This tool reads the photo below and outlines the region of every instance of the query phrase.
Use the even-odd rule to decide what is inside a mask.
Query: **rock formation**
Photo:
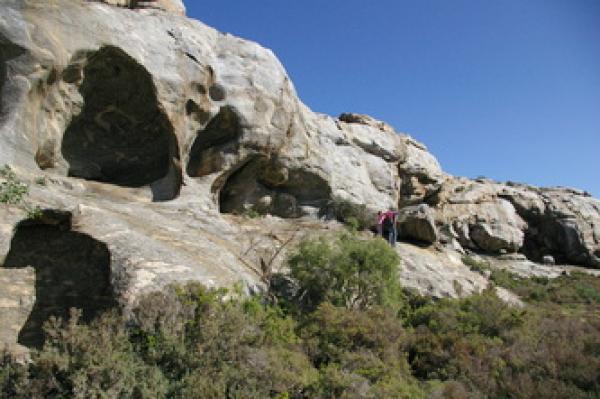
[[[545,189],[516,184],[459,178],[447,175],[423,144],[368,116],[348,113],[336,118],[311,112],[298,98],[285,70],[271,51],[184,17],[184,5],[175,0],[153,2],[60,0],[4,0],[0,6],[0,165],[8,164],[29,187],[28,206],[0,204],[0,304],[2,311],[1,342],[40,345],[40,323],[50,315],[64,316],[69,306],[83,307],[84,319],[117,304],[127,309],[144,292],[177,281],[197,280],[214,287],[242,282],[250,289],[261,289],[265,264],[277,270],[288,246],[303,235],[339,229],[337,222],[325,220],[328,203],[339,201],[365,205],[370,212],[386,208],[401,208],[400,235],[419,246],[403,243],[397,247],[404,260],[402,279],[406,285],[435,296],[465,295],[484,288],[489,282],[463,264],[460,257],[470,250],[500,257],[519,252],[510,259],[498,260],[517,270],[546,274],[564,269],[534,264],[550,257],[557,263],[600,268],[600,201],[578,191],[559,188]],[[268,215],[257,220],[236,216],[250,211]],[[27,210],[37,206],[42,210],[34,218]]]

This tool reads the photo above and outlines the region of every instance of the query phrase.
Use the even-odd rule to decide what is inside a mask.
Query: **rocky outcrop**
[[[600,230],[600,201],[580,191],[562,188],[537,188],[521,184],[509,183],[499,183],[485,179],[473,180],[441,175],[436,167],[407,169],[403,179],[400,204],[426,203],[434,210],[436,223],[440,231],[440,241],[457,244],[464,248],[498,254],[521,251],[534,261],[541,262],[545,256],[551,256],[559,263],[596,267],[600,266]]]
[[[253,43],[220,33],[200,23],[170,12],[126,9],[150,5],[144,2],[111,4],[87,1],[57,0],[51,3],[10,0],[0,3],[0,165],[8,164],[29,187],[28,209],[38,205],[48,213],[67,214],[69,228],[51,218],[29,220],[24,207],[0,205],[0,255],[4,269],[17,271],[32,265],[36,274],[36,303],[18,341],[34,346],[40,342],[40,322],[51,314],[64,316],[67,308],[77,303],[90,317],[117,302],[126,308],[135,302],[140,293],[175,281],[198,280],[210,286],[230,285],[240,281],[250,288],[262,284],[261,261],[276,265],[280,258],[264,251],[310,231],[319,230],[322,223],[302,228],[296,218],[310,217],[315,221],[333,198],[369,206],[371,210],[393,207],[398,203],[400,181],[397,165],[400,160],[412,162],[406,150],[408,140],[381,123],[346,122],[312,112],[300,102],[286,73],[272,52]],[[289,225],[261,221],[262,227],[248,236],[242,219],[227,215],[251,210],[290,219]],[[86,277],[68,269],[74,267],[85,269],[97,286],[88,288]],[[83,292],[87,292],[98,306],[87,305]],[[72,254],[53,254],[51,250],[63,251],[76,246]],[[48,242],[39,241],[39,236],[48,236]],[[153,5],[178,4],[164,1]]]
[[[542,261],[544,256],[551,255],[558,263],[568,263],[600,267],[600,201],[581,191],[563,188],[551,188],[543,189],[517,184],[509,184],[499,193],[513,203],[518,212],[528,224],[525,234],[525,244],[523,250],[530,258],[536,261]]]
[[[472,271],[462,262],[461,255],[451,250],[444,250],[440,251],[430,248],[425,248],[405,243],[398,243],[397,250],[402,260],[401,279],[403,286],[413,289],[423,295],[433,296],[438,298],[459,297],[479,292],[488,287],[488,280],[479,273]]]
[[[435,221],[435,214],[431,208],[425,204],[413,206],[408,206],[401,209],[398,216],[398,233],[401,238],[406,238],[424,242],[429,244],[437,242],[438,238],[438,233]]]
[[[183,5],[177,0],[151,2],[62,0],[40,1],[4,0],[0,5],[0,165],[9,164],[29,189],[27,204],[0,205],[0,285],[34,285],[2,298],[9,320],[0,324],[0,339],[35,346],[41,344],[40,325],[49,315],[65,316],[69,306],[83,307],[85,319],[117,304],[127,311],[142,293],[175,282],[195,280],[210,286],[229,286],[241,281],[249,290],[261,289],[267,269],[279,269],[286,250],[303,235],[340,229],[337,223],[323,219],[329,204],[337,201],[366,206],[368,212],[400,207],[400,231],[409,239],[431,244],[425,248],[404,243],[397,248],[404,260],[402,283],[433,296],[462,296],[485,288],[487,280],[461,263],[461,255],[469,250],[497,255],[519,251],[536,262],[550,255],[557,262],[600,267],[600,202],[582,193],[563,189],[546,189],[453,177],[445,173],[426,147],[385,123],[361,114],[344,114],[337,118],[314,113],[301,102],[286,72],[271,51],[185,18]],[[259,219],[249,219],[235,214],[267,215]],[[31,213],[37,205],[44,211]],[[23,322],[17,334],[14,326]]]

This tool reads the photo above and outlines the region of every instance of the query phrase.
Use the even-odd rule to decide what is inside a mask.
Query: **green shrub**
[[[551,279],[543,277],[537,277],[525,278],[505,270],[493,270],[489,279],[499,286],[509,289],[527,301],[538,303],[552,303],[572,306],[593,305],[597,306],[600,305],[600,277],[574,272]]]
[[[251,219],[255,219],[260,217],[262,215],[254,208],[248,208],[243,211],[242,215],[247,218]]]
[[[310,313],[300,331],[307,351],[312,361],[320,369],[320,379],[310,390],[310,397],[321,397],[418,398],[424,396],[418,382],[411,374],[407,361],[407,354],[405,348],[407,334],[402,325],[402,321],[390,310],[379,307],[375,307],[365,310],[348,309],[334,306],[329,303],[322,303],[314,313]]]
[[[400,319],[390,311],[380,307],[376,307],[366,310],[358,310],[336,307],[329,303],[323,303],[314,312],[310,314],[302,329],[302,335],[305,340],[305,344],[311,357],[317,365],[339,361],[343,353],[368,350],[375,352],[379,356],[397,360],[401,352],[406,335]]]
[[[356,292],[354,276],[365,270],[375,270],[376,279],[367,272],[365,289],[385,290],[384,274],[374,262],[372,242],[344,235],[304,241],[292,256],[310,276],[303,284],[315,281],[320,270],[325,279],[345,279],[353,283],[323,283],[313,296],[313,306],[299,306],[289,313],[258,296],[245,297],[238,291],[208,289],[199,284],[176,285],[141,297],[128,327],[117,313],[109,312],[87,325],[78,323],[78,312],[67,322],[52,320],[45,325],[47,340],[42,350],[32,352],[31,363],[21,365],[6,355],[0,357],[0,396],[14,398],[110,397],[157,398],[476,398],[587,398],[600,397],[600,323],[597,290],[600,286],[599,278],[578,274],[549,279],[522,279],[504,272],[496,279],[520,291],[534,305],[518,310],[503,303],[491,289],[464,299],[433,300],[411,293],[385,300],[389,291],[370,297],[356,307],[345,291]]]
[[[2,350],[0,353],[0,398],[13,398],[24,397],[20,394],[25,391],[29,382],[28,377],[28,371],[26,366],[16,361],[8,351]]]
[[[263,305],[258,298],[245,299],[236,297],[225,299],[229,294],[226,290],[209,290],[198,284],[190,284],[184,287],[172,287],[161,293],[156,293],[143,298],[135,312],[138,326],[134,335],[137,348],[146,362],[157,365],[170,382],[170,396],[196,398],[265,398],[288,394],[293,397],[316,379],[317,373],[306,355],[300,348],[300,341],[295,332],[295,322],[275,307]]]
[[[28,384],[19,392],[19,396],[30,398],[55,398],[72,397],[76,398],[105,397],[163,397],[166,393],[166,381],[157,368],[152,365],[145,364],[135,352],[121,317],[114,313],[107,313],[88,326],[79,323],[80,312],[72,312],[71,320],[64,321],[52,319],[46,324],[45,329],[47,339],[42,350],[33,352]]]
[[[469,267],[471,271],[473,271],[482,274],[490,269],[489,263],[484,261],[480,261],[468,255],[466,255],[462,257],[462,263]]]
[[[17,179],[16,175],[7,164],[0,168],[0,203],[16,205],[20,203],[28,192],[28,187]]]
[[[346,200],[338,199],[334,199],[329,201],[326,208],[327,212],[330,216],[347,225],[350,229],[355,231],[366,230],[374,226],[376,221],[375,219],[375,215],[367,209],[366,205],[362,204],[356,204]]]
[[[389,307],[399,310],[403,305],[403,297],[398,277],[399,258],[396,252],[381,239],[365,239],[349,234],[341,234],[336,236],[312,238],[301,241],[298,247],[288,258],[291,277],[299,284],[295,299],[297,305],[308,312],[317,308],[320,303],[327,302],[349,309],[365,309],[377,305]]]

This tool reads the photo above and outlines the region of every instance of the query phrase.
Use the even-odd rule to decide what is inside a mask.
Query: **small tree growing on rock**
[[[402,306],[403,296],[398,276],[399,255],[381,239],[364,239],[356,235],[342,234],[337,236],[312,238],[301,241],[296,251],[292,253],[288,260],[291,276],[299,285],[293,301],[305,310],[312,310],[325,301],[349,309],[365,310],[376,305],[398,309]]]

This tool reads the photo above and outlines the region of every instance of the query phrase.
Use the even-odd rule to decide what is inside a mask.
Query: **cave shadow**
[[[25,53],[25,49],[12,43],[4,36],[0,33],[0,121],[4,119],[5,109],[5,103],[3,91],[9,77],[8,62],[16,58]]]
[[[233,106],[225,106],[220,109],[218,114],[210,120],[207,126],[202,130],[198,132],[190,150],[188,163],[186,169],[187,174],[191,177],[202,177],[218,171],[222,168],[223,160],[222,153],[237,151],[238,143],[244,132],[242,118]]]
[[[64,133],[61,148],[63,156],[70,166],[67,175],[127,187],[151,186],[154,200],[160,201],[174,199],[179,195],[182,179],[179,163],[179,148],[172,124],[158,101],[156,88],[149,72],[133,58],[118,47],[106,46],[88,56],[87,63],[83,69],[83,81],[79,87],[84,103],[81,113],[74,117]]]
[[[218,191],[219,212],[223,213],[244,214],[249,208],[263,214],[269,214],[284,218],[296,218],[304,216],[304,209],[309,208],[314,209],[315,215],[319,215],[327,205],[331,198],[331,189],[325,179],[314,172],[297,168],[288,168],[276,156],[261,154],[257,154],[247,159],[239,166],[218,180],[218,188],[212,191]]]
[[[117,306],[110,282],[110,273],[111,255],[106,245],[88,235],[71,230],[71,215],[65,212],[45,211],[39,219],[30,219],[23,221],[16,227],[9,252],[5,261],[4,268],[20,268],[30,266],[35,269],[35,301],[32,311],[18,335],[18,343],[31,348],[42,348],[44,341],[43,324],[52,316],[68,319],[70,308],[82,309],[81,321],[89,322],[103,312]]]

